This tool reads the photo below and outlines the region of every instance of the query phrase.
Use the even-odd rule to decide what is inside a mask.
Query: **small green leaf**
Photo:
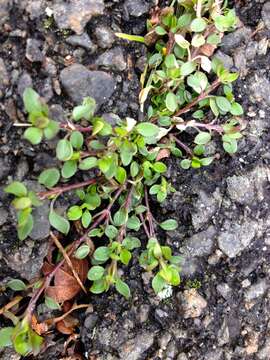
[[[113,239],[117,237],[118,233],[118,231],[116,227],[112,225],[107,225],[105,229],[105,234],[109,239]]]
[[[178,226],[178,224],[176,220],[172,219],[169,219],[159,224],[162,229],[167,231],[171,231],[176,229]]]
[[[208,158],[204,158],[200,159],[200,161],[201,165],[206,166],[210,165],[213,161],[214,159],[214,157],[206,157]]]
[[[127,250],[133,250],[133,249],[141,247],[141,243],[139,239],[135,237],[130,236],[126,237],[123,241],[122,244]]]
[[[237,143],[238,142],[234,139],[230,139],[232,140],[229,142],[223,142],[223,147],[226,152],[230,154],[232,154],[236,153],[238,148]]]
[[[23,136],[25,136],[23,137],[31,143],[31,144],[36,145],[40,143],[42,139],[43,134],[42,130],[34,127],[30,127],[26,129]]]
[[[151,123],[143,122],[136,125],[136,129],[140,135],[144,136],[145,137],[154,137],[158,135],[159,131],[159,127],[156,125]]]
[[[239,116],[243,115],[244,112],[242,107],[239,103],[235,102],[231,104],[231,106],[230,113],[235,116]]]
[[[50,140],[54,138],[57,134],[59,130],[59,125],[56,121],[50,120],[48,125],[44,130],[44,135],[46,139]]]
[[[83,259],[87,257],[90,252],[90,250],[89,245],[85,244],[81,245],[76,251],[75,254],[75,258],[79,259]]]
[[[84,228],[87,228],[90,224],[92,220],[92,218],[91,213],[87,210],[85,210],[81,218],[81,221]]]
[[[82,170],[88,170],[97,166],[97,158],[93,157],[89,157],[87,158],[86,158],[79,163],[79,169]]]
[[[94,281],[100,280],[103,276],[105,272],[105,269],[103,267],[99,266],[93,266],[88,272],[87,277],[89,280]]]
[[[131,175],[133,178],[137,176],[139,172],[139,168],[140,170],[138,163],[135,161],[133,161],[130,166],[130,171]]]
[[[12,205],[13,205],[15,209],[20,210],[26,209],[31,207],[32,204],[30,198],[28,197],[19,197],[21,198],[16,198],[12,201]]]
[[[131,229],[132,230],[138,231],[140,228],[141,224],[139,218],[134,215],[130,217],[129,216],[127,223],[127,228]]]
[[[127,299],[130,298],[131,294],[130,295],[130,290],[128,285],[120,279],[118,278],[116,281],[115,286],[117,291]]]
[[[71,144],[68,140],[64,139],[63,139],[59,141],[56,148],[56,152],[57,158],[61,161],[65,161],[70,160],[73,154],[73,149]]]
[[[121,184],[124,184],[126,180],[127,174],[126,175],[126,170],[122,167],[118,167],[116,173],[115,177],[117,181]]]
[[[215,98],[216,102],[217,105],[220,110],[226,113],[227,112],[231,110],[231,104],[227,99],[227,98],[220,96],[218,96]]]
[[[48,296],[45,296],[45,304],[49,309],[54,310],[60,310],[60,305],[52,298]]]
[[[63,178],[67,179],[70,178],[76,173],[77,169],[77,161],[73,160],[69,160],[65,162],[61,170],[61,175],[62,173]]]
[[[180,34],[176,34],[175,37],[175,41],[180,48],[184,49],[188,49],[190,47],[190,43]]]
[[[114,215],[113,220],[115,225],[117,226],[121,226],[125,224],[127,222],[128,218],[128,214],[126,210],[122,209],[118,210]]]
[[[76,106],[73,110],[72,116],[75,121],[78,121],[84,118],[87,120],[90,120],[93,116],[95,112],[96,105],[96,101],[92,98],[90,97],[86,97],[88,98],[85,98],[82,105]]]
[[[49,221],[51,225],[52,226],[57,230],[66,235],[67,235],[70,229],[70,225],[69,221],[64,218],[56,213],[54,210],[51,210],[49,216]]]
[[[167,109],[171,112],[175,112],[176,111],[178,107],[177,98],[175,94],[171,92],[166,95],[166,105]]]
[[[104,126],[104,122],[100,120],[96,120],[98,121],[95,121],[93,128],[92,133],[93,136],[97,134],[102,130]]]
[[[187,159],[185,159],[181,161],[180,164],[181,167],[186,170],[190,168],[191,164],[191,160]]]
[[[163,173],[167,171],[167,167],[164,163],[160,162],[156,162],[155,164],[154,162],[153,169],[156,171],[154,172]]]
[[[155,29],[155,31],[158,35],[162,36],[166,34],[167,34],[167,32],[163,27],[159,26],[158,25]]]
[[[91,292],[95,294],[99,294],[105,291],[106,291],[106,281],[105,283],[104,279],[99,279],[101,280],[94,281],[90,289]]]
[[[191,31],[196,32],[200,32],[204,31],[207,25],[206,21],[202,18],[197,18],[192,21],[190,26],[191,30]]]
[[[57,184],[60,178],[60,173],[58,169],[56,168],[51,168],[45,170],[39,175],[38,182],[43,185],[44,185],[48,188],[52,188],[53,186]]]
[[[166,284],[166,281],[158,274],[156,274],[152,280],[152,286],[156,294],[157,294],[162,291],[162,290]]]
[[[121,262],[125,265],[129,265],[128,264],[132,256],[130,252],[129,250],[128,252],[128,250],[124,248],[124,249],[121,250],[120,254],[120,258]]]
[[[76,205],[71,207],[70,207],[67,213],[67,216],[69,220],[75,221],[81,218],[82,214],[82,208]]]
[[[23,95],[23,99],[25,108],[28,113],[32,113],[36,112],[37,113],[42,112],[43,108],[41,102],[40,103],[40,98],[37,92],[36,92],[31,88],[26,88],[24,91]]]
[[[102,246],[98,248],[97,248],[94,253],[93,255],[94,259],[100,262],[105,262],[109,259],[110,255],[110,251],[108,247]]]
[[[28,196],[27,195],[27,189],[24,184],[21,183],[17,181],[14,181],[3,190],[7,193],[8,193],[12,194],[18,197]]]
[[[194,142],[199,145],[204,145],[208,143],[211,139],[211,134],[208,132],[201,132],[195,137]]]
[[[181,74],[182,76],[186,76],[192,73],[196,70],[196,63],[194,61],[190,61],[185,63],[181,66],[180,71],[181,69]]]
[[[24,241],[31,232],[33,228],[34,222],[33,223],[33,218],[31,214],[28,214],[26,218],[23,223],[20,223],[19,221],[17,229],[19,239]]]
[[[75,131],[71,133],[70,140],[71,144],[75,149],[80,150],[83,144],[84,140],[82,133],[79,132],[79,131]]]
[[[132,35],[123,33],[115,33],[116,36],[122,39],[143,43],[145,43],[145,40],[143,36]]]
[[[7,283],[7,285],[8,287],[15,291],[22,291],[27,289],[26,285],[25,284],[22,280],[17,279],[13,279],[11,280]]]
[[[14,327],[5,327],[0,330],[0,348],[10,346],[12,345],[12,336],[14,331]]]

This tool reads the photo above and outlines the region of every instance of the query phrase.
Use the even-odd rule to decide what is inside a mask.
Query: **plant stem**
[[[186,151],[185,152],[191,156],[193,156],[193,153],[191,149],[186,145],[174,136],[172,135],[169,137],[174,141],[182,148]]]
[[[68,122],[64,122],[66,123],[60,123],[60,128],[69,130],[73,131],[77,130],[75,131],[84,132],[91,132],[92,130],[92,126],[85,127],[78,125],[73,125],[75,124]]]
[[[196,16],[197,18],[201,18],[202,6],[202,0],[197,0],[196,12]]]
[[[52,190],[41,192],[37,193],[37,196],[42,200],[43,200],[54,195],[59,195],[65,192],[69,191],[97,183],[97,179],[89,179],[89,180],[79,183],[68,185],[66,186],[53,188]]]
[[[149,199],[148,194],[146,186],[144,190],[145,196],[145,202],[147,209],[147,211],[146,218],[149,224],[149,231],[150,237],[155,237],[155,233],[153,221],[153,217],[151,212],[150,209]]]

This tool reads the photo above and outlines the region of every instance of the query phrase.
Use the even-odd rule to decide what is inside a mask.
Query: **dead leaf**
[[[57,330],[63,334],[68,335],[69,335],[73,334],[76,327],[79,323],[79,320],[69,315],[64,319],[58,322],[57,322],[56,326]]]
[[[35,315],[33,315],[31,319],[31,326],[34,331],[39,335],[41,335],[47,332],[48,330],[48,326],[47,324],[43,322],[44,323],[38,323],[37,319]]]
[[[168,158],[170,155],[170,151],[171,150],[167,149],[163,148],[165,149],[161,149],[158,154],[156,158],[157,162],[158,161],[164,158]]]
[[[211,44],[205,44],[200,47],[200,53],[204,55],[209,57],[212,56],[216,48],[216,46]]]

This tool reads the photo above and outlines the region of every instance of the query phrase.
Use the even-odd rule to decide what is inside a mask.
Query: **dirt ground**
[[[270,56],[269,49],[270,27],[270,1],[244,0],[234,4],[242,24],[236,31],[225,36],[217,55],[231,68],[241,73],[234,87],[237,100],[244,106],[247,126],[244,137],[239,144],[239,152],[234,156],[224,155],[219,141],[211,143],[208,153],[220,152],[221,160],[202,170],[182,170],[176,160],[169,160],[167,176],[177,191],[160,206],[152,199],[154,214],[159,221],[168,217],[177,219],[180,227],[166,236],[162,231],[159,235],[161,240],[173,246],[176,253],[182,255],[182,285],[163,301],[155,296],[150,285],[151,280],[140,268],[135,257],[124,273],[133,295],[129,302],[113,291],[100,296],[89,295],[79,297],[78,301],[92,303],[92,309],[79,313],[81,341],[77,350],[83,359],[114,360],[118,359],[129,360],[270,360],[270,170]],[[54,142],[32,147],[22,139],[22,129],[13,127],[13,123],[25,118],[21,96],[26,86],[33,86],[51,105],[54,118],[60,121],[76,100],[64,83],[62,70],[74,63],[82,64],[86,71],[102,70],[110,75],[99,90],[101,94],[106,91],[107,101],[99,104],[99,114],[138,117],[139,77],[145,61],[146,49],[141,45],[116,40],[112,33],[118,31],[144,35],[146,20],[154,1],[104,1],[104,11],[82,26],[83,38],[68,28],[65,12],[77,14],[78,8],[62,1],[32,0],[0,0],[0,215],[0,282],[4,284],[13,277],[29,280],[37,277],[48,249],[49,225],[47,219],[48,203],[41,207],[35,215],[38,223],[30,239],[20,243],[17,239],[14,213],[2,188],[11,180],[27,181],[35,189],[37,176],[41,170],[56,164],[53,156]],[[62,335],[53,335],[47,339],[49,348],[36,359],[61,359],[66,338]],[[0,352],[0,359],[20,359],[10,348]],[[15,294],[9,290],[0,294],[0,308]],[[51,9],[56,15],[61,5],[62,15],[55,18],[49,17]],[[61,206],[66,208],[71,195],[62,199]],[[113,92],[107,90],[112,83],[116,86]],[[87,0],[77,0],[77,5],[87,3]]]

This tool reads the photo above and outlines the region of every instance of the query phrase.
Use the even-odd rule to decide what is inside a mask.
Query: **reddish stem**
[[[75,131],[86,132],[91,132],[92,130],[92,126],[84,127],[79,125],[75,125],[72,123],[66,122],[68,123],[62,123],[60,124],[60,128],[74,131],[77,130]]]

